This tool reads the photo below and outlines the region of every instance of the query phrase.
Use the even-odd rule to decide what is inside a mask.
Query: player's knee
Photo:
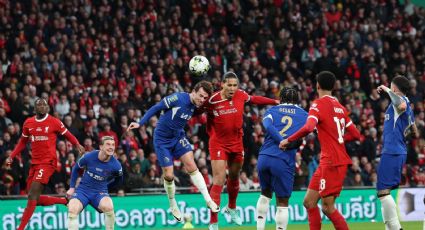
[[[322,203],[322,211],[325,215],[329,216],[335,209],[334,205],[332,204]]]
[[[303,205],[306,209],[315,208],[317,205],[317,203],[307,199],[305,199],[304,198]]]
[[[114,209],[112,205],[108,205],[104,206],[102,211],[106,214],[108,213],[112,213],[113,216],[114,212]]]
[[[217,185],[222,186],[224,185],[225,179],[223,175],[223,177],[221,176],[213,176],[213,184]]]
[[[68,214],[70,217],[73,216],[78,216],[79,212],[78,214],[78,209],[77,207],[69,206],[68,209]]]
[[[163,174],[164,180],[165,180],[170,182],[174,180],[174,174],[170,172],[164,172],[164,176]]]

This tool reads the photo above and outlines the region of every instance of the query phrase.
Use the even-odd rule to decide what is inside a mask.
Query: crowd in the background
[[[277,99],[280,87],[291,86],[298,88],[302,99],[299,104],[306,109],[316,97],[314,75],[324,69],[334,72],[338,79],[334,94],[347,109],[363,135],[361,141],[347,143],[347,150],[353,161],[346,180],[345,186],[374,186],[376,182],[376,166],[379,161],[384,112],[390,100],[385,96],[379,95],[375,89],[380,84],[388,85],[393,76],[400,74],[410,79],[411,89],[408,95],[415,114],[421,137],[408,139],[408,161],[403,173],[402,185],[425,185],[424,95],[425,65],[425,9],[416,7],[408,1],[403,5],[396,0],[347,0],[343,1],[307,0],[298,1],[270,0],[259,1],[213,0],[128,0],[98,0],[44,1],[0,0],[0,194],[24,194],[31,151],[24,151],[8,170],[4,161],[20,138],[23,121],[34,114],[34,99],[41,96],[48,99],[51,114],[61,119],[65,125],[89,151],[98,148],[99,138],[109,134],[117,140],[117,157],[123,165],[126,181],[118,193],[136,191],[141,188],[162,188],[161,171],[152,144],[152,134],[158,119],[151,119],[149,124],[133,132],[124,132],[130,122],[139,120],[146,110],[166,95],[178,91],[189,91],[196,81],[202,79],[190,75],[187,66],[191,57],[198,54],[206,56],[212,67],[206,79],[211,80],[218,89],[223,71],[234,70],[240,78],[240,87],[250,94],[261,95]],[[246,104],[244,122],[245,163],[241,175],[240,190],[248,190],[259,186],[256,168],[258,152],[265,135],[260,119],[267,108]],[[195,149],[195,159],[208,185],[212,183],[208,149],[208,136],[205,130],[206,116],[198,116],[189,121],[188,132]],[[320,145],[313,134],[307,137],[296,157],[295,189],[304,188],[318,164]],[[78,157],[70,144],[62,139],[57,144],[58,163],[57,170],[49,185],[48,193],[63,193],[68,186],[70,172]],[[175,161],[177,186],[194,188],[180,161]]]

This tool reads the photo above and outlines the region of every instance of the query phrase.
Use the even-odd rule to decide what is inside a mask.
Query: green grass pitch
[[[350,230],[384,230],[384,224],[379,222],[375,222],[377,223],[349,223],[349,226]],[[423,229],[423,222],[402,222],[401,225],[402,223],[403,230],[419,230]],[[256,230],[256,226],[232,226],[228,227],[224,227],[218,229],[222,230]],[[308,225],[304,224],[289,224],[287,230],[309,230]],[[334,229],[332,225],[330,224],[323,224],[322,226],[322,230],[332,230]],[[270,225],[268,225],[266,229],[267,230],[274,230],[276,226]],[[196,230],[207,230],[207,228],[193,228]],[[172,228],[176,230],[179,229],[183,229],[181,228]]]

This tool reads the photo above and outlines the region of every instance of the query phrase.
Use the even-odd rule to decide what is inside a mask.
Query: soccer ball
[[[200,76],[206,74],[210,68],[209,62],[207,58],[203,56],[199,55],[192,57],[189,63],[189,69],[191,73],[197,76]]]

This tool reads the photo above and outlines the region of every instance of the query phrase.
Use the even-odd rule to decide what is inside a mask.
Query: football
[[[210,67],[208,59],[206,57],[199,55],[192,57],[189,63],[189,70],[192,74],[197,76],[201,76],[207,73]]]

